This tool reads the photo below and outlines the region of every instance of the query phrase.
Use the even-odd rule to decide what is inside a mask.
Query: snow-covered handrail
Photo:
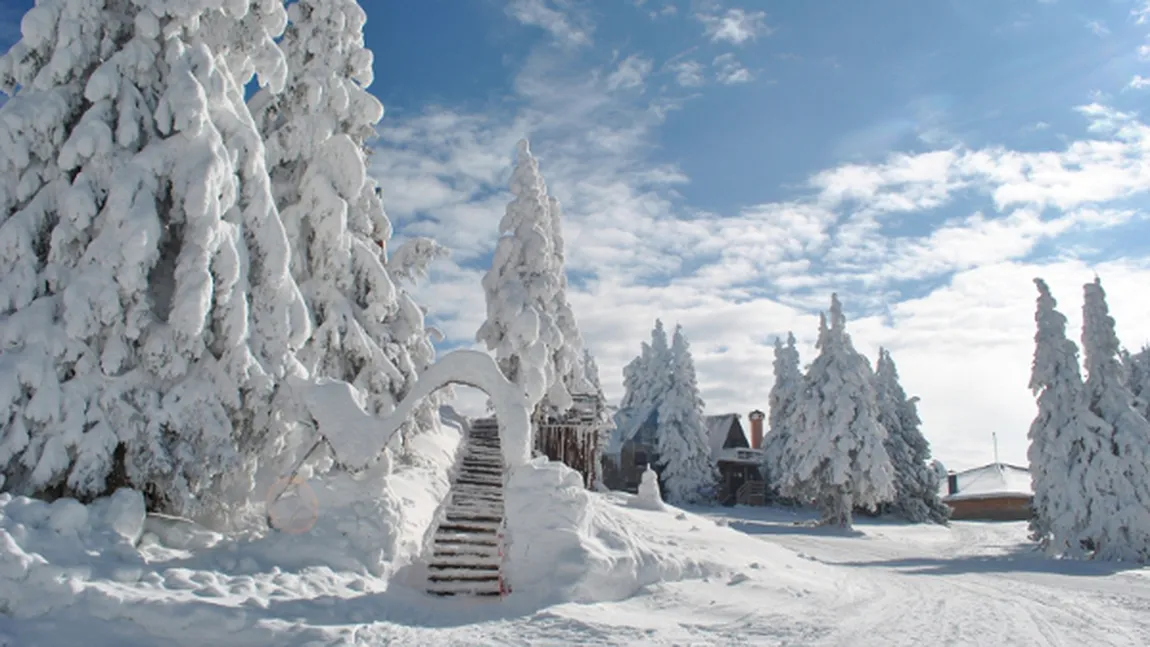
[[[507,468],[523,465],[530,459],[531,445],[530,401],[523,389],[506,379],[493,358],[485,353],[469,350],[456,350],[445,355],[419,375],[412,389],[387,417],[378,418],[363,411],[351,395],[350,386],[343,382],[329,381],[302,385],[303,400],[320,427],[320,432],[331,444],[341,463],[353,468],[363,468],[381,453],[421,400],[443,387],[454,384],[469,386],[482,390],[491,398],[498,421],[504,461]]]

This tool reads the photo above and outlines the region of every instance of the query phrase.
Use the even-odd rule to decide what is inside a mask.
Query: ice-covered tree
[[[261,140],[243,100],[243,88],[254,74],[277,88],[283,81],[284,62],[273,42],[285,24],[283,5],[209,0],[187,3],[134,0],[40,0],[22,21],[22,39],[0,59],[0,87],[12,97],[0,110],[0,457],[6,489],[24,493],[94,497],[123,484],[143,489],[153,509],[196,515],[222,511],[224,487],[248,488],[263,449],[288,432],[276,403],[285,377],[302,372],[294,354],[310,334],[305,304],[289,272],[288,239],[271,194]]]
[[[1091,479],[1098,469],[1093,466],[1101,446],[1097,428],[1101,421],[1095,420],[1092,430],[1085,422],[1093,417],[1085,407],[1084,390],[1079,367],[1077,346],[1066,335],[1066,318],[1057,309],[1057,303],[1043,279],[1034,279],[1038,292],[1035,319],[1037,328],[1030,388],[1037,396],[1038,412],[1030,427],[1028,456],[1034,494],[1030,524],[1031,536],[1044,548],[1055,554],[1077,556],[1083,553],[1082,541],[1093,509],[1097,486]]]
[[[651,334],[651,341],[641,343],[641,353],[623,368],[624,385],[624,394],[616,419],[616,434],[625,439],[631,439],[640,427],[646,423],[652,412],[657,413],[662,396],[669,388],[670,353],[665,330],[661,321],[657,319]]]
[[[581,365],[584,371],[584,379],[590,393],[596,401],[595,421],[598,437],[598,453],[595,459],[595,463],[597,471],[596,480],[601,480],[604,473],[604,468],[602,463],[603,455],[603,448],[607,445],[609,436],[614,429],[614,424],[606,407],[606,400],[601,385],[599,370],[597,363],[589,349],[584,349]]]
[[[584,344],[574,312],[567,296],[568,282],[566,271],[565,244],[562,233],[562,210],[559,202],[554,196],[548,196],[548,211],[550,218],[550,235],[554,257],[554,266],[558,282],[552,303],[552,314],[564,341],[552,351],[552,358],[557,376],[563,383],[568,392],[574,394],[586,394],[593,393],[593,386],[587,382],[587,371],[584,365]]]
[[[822,523],[851,527],[854,506],[875,509],[879,504],[893,500],[895,493],[893,467],[884,445],[888,433],[879,422],[871,369],[866,359],[855,350],[846,331],[846,320],[836,294],[832,296],[828,326],[827,315],[821,315],[817,347],[820,353],[811,364],[805,380],[806,395],[800,403],[804,429],[796,436],[782,475],[782,495],[790,497],[815,499],[822,515]]]
[[[793,333],[788,333],[786,343],[776,337],[774,348],[774,372],[775,380],[768,397],[769,410],[768,431],[764,440],[763,461],[768,481],[773,489],[779,489],[780,478],[788,461],[787,455],[792,434],[801,428],[801,422],[797,416],[804,386],[799,354]]]
[[[1084,385],[1086,405],[1095,418],[1085,421],[1091,432],[1101,437],[1096,461],[1092,466],[1092,491],[1097,494],[1085,534],[1091,540],[1095,558],[1133,561],[1150,558],[1150,466],[1148,462],[1150,446],[1150,423],[1133,406],[1134,397],[1126,386],[1122,367],[1118,358],[1119,346],[1114,321],[1109,314],[1100,280],[1084,285],[1083,328],[1082,339],[1087,377]]]
[[[703,417],[704,403],[700,395],[695,368],[688,341],[680,326],[676,326],[670,351],[669,387],[663,394],[659,404],[657,442],[661,478],[664,484],[663,492],[668,501],[678,505],[705,502],[711,497],[719,477],[717,467],[711,454],[707,430]]]
[[[949,508],[939,500],[939,478],[930,463],[931,457],[930,445],[920,430],[921,421],[917,411],[917,397],[909,398],[900,383],[896,365],[888,350],[880,348],[874,379],[879,424],[887,431],[886,449],[894,469],[896,494],[894,500],[884,508],[896,515],[916,523],[928,522],[945,523],[949,517]]]
[[[385,249],[392,232],[375,180],[367,175],[365,143],[384,114],[382,104],[366,90],[373,80],[372,52],[364,46],[365,13],[356,0],[300,0],[289,5],[289,24],[280,43],[287,60],[287,81],[282,91],[266,87],[248,102],[264,138],[275,198],[293,247],[291,272],[306,298],[313,321],[313,334],[299,356],[314,378],[340,379],[355,387],[371,415],[387,415],[410,389],[418,374],[435,359],[422,311],[398,280],[412,280],[424,274],[429,263],[444,251],[429,239],[409,239],[388,263]],[[431,396],[420,405],[400,437],[437,425],[437,399]]]
[[[572,403],[562,374],[554,356],[569,340],[564,338],[564,330],[556,312],[556,304],[563,284],[562,267],[554,238],[557,220],[552,215],[552,201],[547,194],[545,184],[527,141],[518,143],[518,162],[512,174],[510,185],[513,196],[499,225],[500,237],[495,250],[491,268],[482,279],[487,305],[487,317],[477,332],[477,340],[494,352],[502,369],[510,380],[524,387],[531,401],[539,403],[546,397],[548,405],[560,410],[566,410]]]

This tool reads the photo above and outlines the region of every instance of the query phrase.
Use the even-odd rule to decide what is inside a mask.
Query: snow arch
[[[304,402],[319,425],[320,432],[332,446],[342,463],[351,467],[364,467],[382,451],[422,399],[445,386],[456,384],[477,388],[485,392],[492,401],[499,424],[500,437],[505,466],[511,468],[527,463],[531,454],[531,432],[530,413],[533,407],[523,389],[506,379],[493,358],[485,353],[469,350],[456,350],[445,355],[419,375],[414,387],[390,414],[381,419],[365,412],[354,398],[351,385],[335,380],[323,380],[305,385],[302,389]]]

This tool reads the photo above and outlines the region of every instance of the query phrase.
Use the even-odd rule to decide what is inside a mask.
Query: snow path
[[[792,526],[782,511],[739,509],[734,515],[715,512],[709,516],[726,518],[732,527],[804,554],[808,559],[848,570],[840,598],[819,606],[816,617],[832,629],[825,638],[810,643],[820,645],[917,645],[924,641],[934,645],[1150,645],[1150,579],[1144,569],[1119,565],[1051,561],[1033,552],[1026,540],[1026,523],[955,522],[950,529],[934,526],[909,526],[881,522],[861,523],[851,537],[833,531]]]
[[[490,646],[542,645],[785,645],[842,646],[999,645],[1150,645],[1150,574],[1143,569],[1047,560],[1029,551],[1023,523],[992,524],[959,522],[948,528],[862,521],[852,537],[793,525],[798,516],[779,509],[698,509],[691,514],[640,512],[659,527],[638,529],[634,540],[669,547],[690,559],[706,554],[730,567],[709,577],[643,587],[638,594],[617,602],[548,604],[522,594],[504,600],[435,600],[405,587],[366,576],[315,568],[264,571],[253,564],[247,575],[195,569],[205,556],[159,568],[166,584],[144,576],[140,584],[94,581],[80,602],[36,619],[15,619],[0,613],[0,646],[76,644],[129,647],[158,644],[219,646],[276,644],[286,646],[383,645]]]

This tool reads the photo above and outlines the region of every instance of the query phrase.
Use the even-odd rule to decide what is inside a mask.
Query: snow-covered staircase
[[[505,593],[502,575],[504,504],[503,497],[504,469],[498,424],[494,418],[474,420],[467,437],[463,458],[452,485],[444,517],[433,535],[431,556],[428,565],[429,593],[442,596],[463,595],[500,596]]]

